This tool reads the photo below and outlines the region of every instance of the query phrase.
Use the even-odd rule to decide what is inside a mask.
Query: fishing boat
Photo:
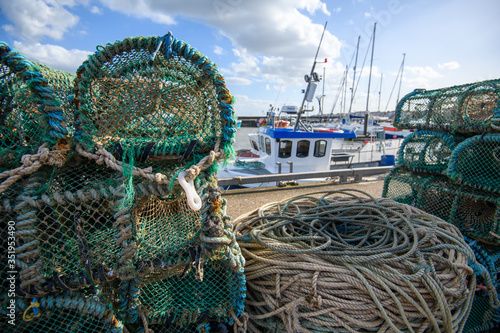
[[[340,127],[333,123],[322,125],[308,123],[301,116],[305,111],[305,103],[313,101],[316,89],[321,77],[314,71],[320,45],[316,54],[310,74],[305,76],[307,85],[301,107],[283,106],[278,113],[272,105],[266,117],[260,120],[256,132],[248,135],[250,149],[244,153],[240,153],[230,166],[226,166],[217,174],[218,178],[229,178],[271,174],[327,171],[332,169],[381,166],[394,165],[396,156],[404,137],[410,133],[397,132],[388,122],[384,127],[380,124],[372,123],[367,133],[365,125],[364,134],[360,135],[359,126],[344,126]],[[304,179],[310,181],[316,179]]]

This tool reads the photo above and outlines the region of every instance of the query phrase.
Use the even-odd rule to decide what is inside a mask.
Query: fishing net
[[[74,80],[74,95],[67,97],[62,89],[57,94],[59,118],[73,111],[75,122],[70,127],[71,140],[64,151],[64,161],[56,167],[42,166],[25,173],[18,183],[5,187],[0,216],[14,220],[16,231],[16,296],[24,302],[34,298],[47,299],[64,297],[70,291],[80,293],[78,302],[91,302],[96,295],[82,290],[98,290],[109,306],[109,316],[118,316],[130,332],[147,330],[148,323],[168,327],[168,332],[186,332],[193,328],[213,325],[242,326],[244,291],[243,257],[233,234],[230,219],[225,213],[226,202],[221,196],[215,175],[219,164],[231,157],[236,122],[230,94],[214,63],[186,43],[175,39],[170,33],[163,37],[129,38],[100,48],[81,65]],[[88,327],[89,332],[112,331],[72,317],[59,326],[51,306],[41,305],[43,321],[35,327],[44,331],[64,332],[75,320]],[[54,85],[62,87],[64,82],[60,72],[50,71],[46,66],[38,65]],[[85,312],[78,306],[70,309],[75,316],[85,318]],[[2,284],[2,292],[10,286]]]
[[[491,192],[500,192],[500,134],[493,133],[489,134],[478,135],[468,139],[459,144],[450,158],[450,164],[447,172],[451,179],[458,183],[462,183],[480,189]]]
[[[418,89],[410,93],[401,99],[397,105],[394,125],[399,128],[445,131],[471,134],[498,131],[500,127],[500,79],[497,79],[427,91],[422,89]]]
[[[412,173],[395,167],[385,179],[382,197],[392,199],[398,202],[412,205],[457,226],[464,235],[492,244],[500,244],[499,230],[500,212],[500,195],[492,192],[485,192],[451,182],[448,177]]]
[[[100,49],[78,69],[74,102],[76,106],[75,119],[75,137],[89,157],[95,154],[102,156],[107,152],[115,154],[124,162],[134,161],[134,167],[149,168],[148,174],[160,172],[167,177],[160,182],[169,183],[179,171],[197,163],[213,150],[221,151],[228,158],[234,153],[231,146],[235,131],[236,121],[231,103],[232,99],[221,76],[212,62],[192,47],[169,34],[163,37],[129,38]]]
[[[384,332],[405,330],[447,332],[462,332],[472,304],[476,280],[469,262],[482,267],[456,227],[421,210],[386,199],[376,199],[359,191],[345,191],[321,192],[292,198],[268,205],[240,217],[233,224],[246,261],[245,271],[248,287],[246,306],[249,316],[249,330],[255,332],[294,332],[310,330],[316,332]],[[491,298],[495,306],[500,303],[493,292]],[[490,278],[488,288],[494,290]]]
[[[400,147],[397,161],[397,165],[412,171],[426,173],[445,174],[447,169],[451,154],[457,144],[464,139],[449,134],[445,132],[422,131],[412,133],[405,138]]]
[[[68,149],[67,141],[68,131],[63,107],[67,104],[63,101],[69,92],[72,80],[72,76],[68,73],[62,72],[43,65],[31,62],[23,55],[3,42],[0,42],[0,154],[0,179],[6,178],[0,185],[0,193],[24,175],[32,172],[45,164],[60,166],[64,163],[65,153]]]
[[[123,323],[115,316],[105,300],[97,294],[91,295],[85,295],[82,293],[71,292],[53,296],[49,296],[31,299],[25,299],[17,298],[15,304],[9,308],[10,302],[3,302],[1,309],[2,317],[11,314],[13,319],[15,315],[15,325],[11,325],[7,320],[3,320],[0,324],[0,328],[7,332],[13,332],[14,328],[16,333],[47,332],[101,333],[123,333]]]
[[[486,244],[464,237],[466,241],[473,251],[477,260],[484,267],[475,267],[472,265],[478,278],[473,305],[466,324],[464,328],[464,332],[483,332],[499,326],[500,322],[500,310],[491,303],[488,295],[488,291],[486,279],[490,277],[493,284],[496,288],[497,293],[500,288],[498,277],[500,270],[500,250],[497,246],[493,246]]]

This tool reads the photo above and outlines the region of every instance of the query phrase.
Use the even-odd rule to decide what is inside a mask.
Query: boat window
[[[292,141],[288,140],[281,140],[279,144],[279,150],[278,157],[283,158],[287,158],[291,157],[292,149]]]
[[[266,153],[267,155],[271,155],[271,142],[269,138],[265,138],[265,143]]]
[[[297,142],[297,151],[296,156],[301,158],[306,157],[309,155],[309,151],[310,143],[308,140],[302,140]]]
[[[263,136],[259,135],[259,142],[260,150],[263,151],[264,151],[264,140]]]
[[[327,143],[325,140],[319,140],[315,142],[314,155],[314,157],[324,157],[326,153],[326,149]]]
[[[256,142],[257,141],[251,140],[252,148],[257,151],[259,150],[258,146]]]

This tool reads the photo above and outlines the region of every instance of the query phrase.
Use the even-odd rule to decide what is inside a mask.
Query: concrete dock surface
[[[269,187],[245,188],[226,190],[223,189],[222,195],[227,201],[227,214],[234,220],[239,216],[254,210],[266,204],[280,201],[292,197],[322,191],[334,191],[344,189],[354,189],[366,192],[376,198],[380,198],[382,195],[384,181],[379,176],[378,180],[371,180],[353,183],[346,183],[340,184],[336,182],[329,181],[309,183],[301,183],[295,186],[289,185],[282,187],[273,186]]]

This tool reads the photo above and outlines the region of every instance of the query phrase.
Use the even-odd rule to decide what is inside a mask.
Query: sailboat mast
[[[369,102],[370,90],[371,80],[373,61],[374,51],[375,39],[376,27],[376,23],[374,23],[374,28],[373,32],[372,45],[371,59],[369,77],[368,83],[368,87],[366,109],[365,121],[364,128],[364,134],[366,137],[367,133],[368,122],[369,112]]]
[[[353,79],[351,91],[351,97],[349,109],[349,117],[350,115],[352,110],[352,106],[354,98],[354,89],[355,85],[356,73],[358,57],[359,48],[360,40],[361,36],[358,36],[358,38],[356,50],[355,62],[353,70]]]
[[[397,104],[399,101],[401,88],[403,73],[404,68],[405,56],[407,54],[403,53],[403,60],[401,66],[401,72],[399,86],[397,98]]]
[[[381,73],[380,83],[379,94],[378,107],[378,111],[380,111],[381,95],[382,87],[383,73]]]

